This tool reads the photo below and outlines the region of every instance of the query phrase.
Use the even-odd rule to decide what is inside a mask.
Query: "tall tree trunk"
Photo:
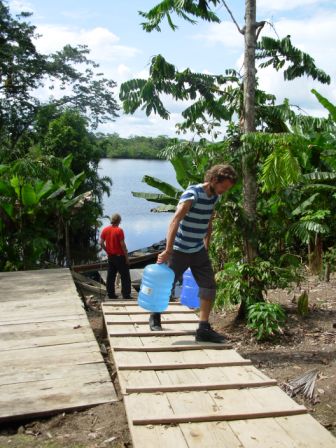
[[[244,93],[243,116],[243,129],[244,133],[255,132],[255,92],[256,72],[255,65],[256,33],[257,28],[256,17],[256,0],[246,0],[245,5],[245,26],[244,37],[245,41],[244,60]],[[244,244],[245,248],[245,257],[249,263],[257,256],[256,242],[252,239],[252,235],[255,235],[256,221],[257,188],[256,175],[256,157],[250,150],[243,158],[242,162],[243,184],[243,205],[249,224]]]
[[[255,131],[255,86],[256,78],[255,59],[257,23],[256,22],[256,0],[246,0],[245,3],[244,54],[244,72],[243,111],[242,124],[244,135]],[[244,246],[245,258],[248,263],[252,262],[257,256],[256,236],[256,216],[257,194],[256,167],[256,158],[254,152],[250,150],[244,154],[242,161],[243,191],[243,206],[248,224],[245,230],[244,241]],[[245,319],[247,310],[246,305],[246,301],[242,300],[238,313],[237,319]],[[260,290],[260,300],[263,300],[262,295],[262,290]],[[244,279],[251,283],[254,279]]]

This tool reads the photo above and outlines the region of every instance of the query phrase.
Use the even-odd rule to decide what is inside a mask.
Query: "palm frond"
[[[317,199],[319,197],[319,193],[315,193],[310,197],[300,204],[297,208],[292,211],[292,215],[294,215],[294,216],[302,214],[306,209],[312,205],[316,198]]]
[[[326,74],[323,70],[318,69],[313,58],[308,54],[293,46],[289,35],[280,40],[265,36],[257,43],[256,59],[267,59],[259,65],[262,67],[273,66],[277,71],[281,69],[286,65],[287,67],[284,71],[284,80],[291,80],[305,75],[310,77],[315,80],[316,79],[322,83],[330,84],[330,76]]]
[[[145,31],[150,32],[154,30],[161,31],[160,24],[165,17],[171,29],[175,31],[178,27],[172,22],[171,14],[174,13],[188,22],[195,25],[196,21],[192,17],[200,18],[207,21],[220,23],[220,20],[216,14],[209,9],[209,3],[213,3],[215,7],[220,4],[220,0],[209,0],[211,1],[199,0],[195,2],[192,0],[163,0],[149,11],[147,12],[139,11],[139,15],[147,20],[141,24]]]
[[[327,172],[315,171],[317,172],[308,173],[303,175],[303,178],[310,181],[332,180],[336,180],[336,172]]]

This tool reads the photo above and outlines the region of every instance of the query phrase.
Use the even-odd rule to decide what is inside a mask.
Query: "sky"
[[[151,58],[160,53],[179,70],[189,68],[193,71],[210,74],[223,74],[226,69],[242,70],[244,40],[223,5],[216,9],[222,23],[216,24],[199,21],[195,26],[175,19],[179,28],[174,33],[164,22],[160,32],[145,33],[140,24],[143,20],[138,11],[148,11],[160,0],[58,0],[54,2],[47,0],[9,0],[8,4],[13,15],[25,10],[33,14],[29,19],[41,36],[36,42],[37,49],[45,54],[59,50],[65,45],[87,44],[91,51],[90,58],[99,63],[101,72],[118,84],[115,93],[117,99],[120,84],[130,79],[147,77]],[[310,91],[313,87],[335,104],[336,98],[336,0],[257,0],[257,20],[267,20],[262,35],[282,38],[290,34],[293,45],[311,55],[319,68],[324,70],[332,77],[331,85],[324,85],[303,77],[291,82],[283,82],[283,75],[270,68],[258,70],[259,85],[263,90],[276,95],[278,103],[285,98],[308,114],[316,116],[324,116],[325,112]],[[137,135],[152,137],[160,135],[177,136],[175,125],[181,121],[181,111],[187,106],[168,97],[163,101],[170,114],[170,120],[164,120],[156,115],[146,116],[141,110],[132,115],[126,115],[121,111],[116,121],[103,124],[98,130],[105,133],[117,133],[122,137]],[[226,0],[240,28],[244,25],[244,0]],[[39,92],[41,98],[50,96],[49,90]],[[194,138],[190,133],[183,138]]]

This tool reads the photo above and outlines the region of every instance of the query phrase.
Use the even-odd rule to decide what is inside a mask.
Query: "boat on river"
[[[78,288],[83,295],[88,294],[92,294],[101,296],[106,294],[106,278],[108,266],[107,258],[86,264],[74,265],[71,268],[73,278]],[[163,240],[148,247],[130,252],[129,256],[130,272],[132,285],[134,289],[139,290],[143,268],[147,265],[156,262],[158,254],[164,250],[166,242]]]

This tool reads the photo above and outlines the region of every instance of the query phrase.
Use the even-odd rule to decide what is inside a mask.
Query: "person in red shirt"
[[[131,285],[128,254],[127,248],[125,242],[124,231],[119,226],[122,217],[118,214],[113,214],[111,218],[111,224],[103,229],[100,236],[100,242],[102,249],[108,254],[108,268],[106,288],[107,290],[107,295],[109,299],[114,299],[118,297],[115,293],[115,281],[117,273],[120,272],[121,286],[121,292],[124,299],[131,299]]]

